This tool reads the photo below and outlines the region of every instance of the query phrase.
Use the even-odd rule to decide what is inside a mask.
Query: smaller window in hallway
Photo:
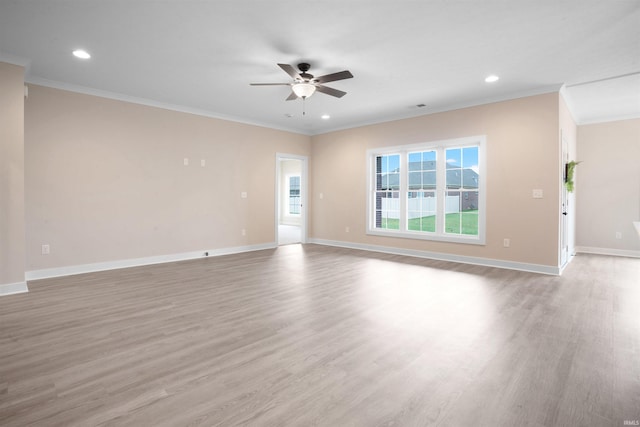
[[[289,199],[289,204],[288,202],[289,210],[289,214],[295,215],[299,215],[301,206],[300,189],[300,176],[290,176],[288,181],[289,187],[288,195]]]

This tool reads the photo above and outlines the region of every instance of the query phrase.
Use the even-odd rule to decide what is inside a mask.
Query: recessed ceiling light
[[[325,120],[326,120],[330,119],[330,115],[326,114],[325,114],[320,117]]]
[[[499,77],[496,75],[491,75],[485,78],[485,82],[490,83],[491,83],[495,82],[499,80]]]
[[[78,49],[73,51],[73,55],[78,58],[83,59],[88,59],[92,56],[89,53],[84,50],[80,49]]]

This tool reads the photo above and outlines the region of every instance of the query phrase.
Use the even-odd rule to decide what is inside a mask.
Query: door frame
[[[275,233],[275,244],[279,245],[278,227],[280,220],[281,199],[284,195],[281,192],[281,187],[280,183],[282,178],[281,173],[281,162],[285,160],[297,160],[301,161],[301,181],[300,185],[301,195],[300,221],[301,235],[301,244],[307,243],[307,236],[308,216],[307,212],[308,198],[308,156],[304,156],[285,153],[276,153],[275,164],[276,162],[275,185],[275,223],[274,227]]]
[[[570,238],[569,234],[570,218],[571,215],[569,203],[570,199],[568,191],[565,184],[566,165],[569,161],[569,146],[564,134],[561,129],[560,141],[561,143],[561,178],[560,201],[560,222],[559,226],[560,230],[559,237],[560,244],[559,253],[559,265],[562,270],[568,263],[570,258],[569,248],[570,244],[569,240]]]

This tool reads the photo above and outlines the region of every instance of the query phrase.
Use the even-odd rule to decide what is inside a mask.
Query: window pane
[[[448,189],[457,189],[461,187],[462,179],[462,174],[460,169],[448,169],[446,175],[446,185]]]
[[[422,173],[420,172],[409,172],[409,177],[408,181],[409,187],[410,190],[421,189],[422,187],[421,178],[422,180]]]
[[[414,171],[421,170],[422,157],[422,153],[418,152],[416,153],[409,153],[408,162],[408,167],[409,171]]]
[[[435,223],[436,203],[435,192],[410,192],[407,201],[407,210],[408,214],[407,221],[407,229],[411,231],[418,231],[435,232]]]
[[[387,188],[391,190],[399,190],[400,182],[399,177],[399,173],[395,172],[393,173],[389,173],[388,176],[388,186]]]
[[[399,229],[400,208],[399,197],[399,192],[381,191],[383,192],[376,192],[376,201],[375,224],[375,228],[390,229]]]
[[[389,178],[388,174],[385,174],[381,176],[381,185],[380,190],[385,190],[389,189]]]
[[[396,154],[395,155],[385,156],[376,156],[375,161],[376,176],[375,179],[375,190],[382,190],[399,189],[399,163],[400,155]]]
[[[445,224],[445,232],[451,234],[478,235],[478,191],[448,191],[447,194]]]
[[[458,148],[454,149],[446,149],[446,160],[447,168],[460,168],[462,164],[461,160],[462,158],[462,149]]]
[[[478,147],[468,147],[463,149],[463,158],[462,167],[467,168],[475,168],[477,171],[478,165]]]
[[[461,195],[459,191],[448,191],[446,197],[445,220],[445,232],[453,234],[461,234]]]
[[[392,155],[388,156],[385,157],[388,157],[388,172],[399,172],[400,162],[400,155]]]
[[[434,150],[407,153],[408,166],[409,170],[407,176],[408,182],[407,203],[406,217],[407,221],[407,230],[412,231],[418,231],[435,232],[436,226],[436,204],[435,191],[411,191],[414,190],[425,190],[423,189],[435,190],[436,186],[436,151]]]
[[[423,170],[436,170],[436,151],[428,151],[422,153],[423,157]]]
[[[462,191],[461,206],[461,233],[469,235],[478,235],[478,191]]]
[[[478,221],[479,217],[477,211],[470,211],[468,212],[464,212],[460,215],[462,215],[462,220],[461,233],[468,235],[478,235]]]
[[[477,211],[479,208],[479,191],[463,191],[462,196],[461,211]]]
[[[462,169],[462,178],[463,176],[462,183],[465,189],[477,189],[479,184],[478,174],[472,169]]]
[[[425,151],[423,152],[413,152],[408,154],[408,166],[409,170],[408,175],[408,190],[425,189],[436,189],[436,151]]]
[[[294,177],[290,177],[289,183],[290,193],[291,195],[295,194],[298,195],[300,191],[300,177],[298,176],[292,176]]]
[[[290,176],[289,179],[289,214],[300,214],[301,201],[300,196],[300,176]]]
[[[388,168],[388,157],[386,156],[381,156],[381,173],[388,173],[389,169]]]
[[[436,171],[427,171],[422,173],[422,188],[425,189],[435,189],[436,187]]]

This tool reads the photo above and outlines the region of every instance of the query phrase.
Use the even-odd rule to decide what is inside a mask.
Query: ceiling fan
[[[347,70],[318,77],[315,77],[307,72],[310,68],[310,64],[301,62],[298,66],[299,72],[292,66],[288,64],[279,64],[277,65],[295,80],[289,83],[251,83],[252,86],[269,86],[282,85],[291,86],[292,92],[286,100],[288,101],[300,98],[305,99],[311,96],[316,91],[332,96],[340,98],[346,94],[346,92],[322,85],[325,83],[352,78],[354,76]]]

